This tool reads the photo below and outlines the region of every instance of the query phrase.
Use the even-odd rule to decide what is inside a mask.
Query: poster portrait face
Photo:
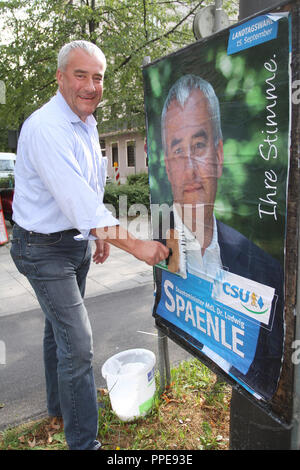
[[[217,189],[217,182],[222,173],[223,159],[223,147],[222,140],[215,142],[213,123],[207,98],[200,89],[193,89],[182,106],[175,98],[170,103],[166,111],[164,123],[165,147],[165,161],[168,178],[172,188],[174,202],[183,205],[191,205],[204,204],[205,225],[211,221]]]

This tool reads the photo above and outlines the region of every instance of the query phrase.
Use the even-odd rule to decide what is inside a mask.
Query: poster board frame
[[[214,372],[227,382],[240,393],[252,400],[284,425],[289,426],[293,418],[294,372],[293,359],[295,335],[295,312],[297,300],[298,262],[298,239],[294,233],[298,234],[299,222],[299,167],[298,163],[299,157],[299,103],[291,101],[291,124],[290,141],[291,145],[288,180],[285,251],[285,280],[284,284],[285,296],[284,314],[286,329],[286,334],[284,348],[284,363],[277,390],[272,400],[267,404],[256,399],[227,374],[196,347],[192,343],[190,336],[186,337],[184,332],[161,317],[155,317],[155,324],[164,334],[181,347],[197,358]],[[299,79],[299,18],[300,4],[299,0],[280,2],[275,6],[256,13],[235,25],[241,25],[262,14],[289,11],[291,15],[292,32],[291,37],[291,84],[297,83]],[[224,34],[224,30],[214,34],[209,38]],[[196,42],[205,44],[208,39],[203,39]],[[143,66],[145,68],[151,64]]]

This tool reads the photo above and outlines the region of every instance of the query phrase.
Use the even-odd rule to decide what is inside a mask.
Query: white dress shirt
[[[71,109],[60,92],[59,92],[46,104],[32,114],[25,122],[22,128],[19,139],[15,169],[15,191],[13,205],[13,220],[20,226],[27,230],[42,233],[51,233],[75,228],[80,231],[84,239],[93,238],[89,233],[92,228],[118,225],[119,223],[105,207],[103,203],[104,189],[106,181],[107,159],[102,157],[96,125],[96,121],[91,114],[84,123]]]
[[[176,205],[173,206],[175,228],[184,235],[186,246],[186,253],[187,271],[194,275],[205,279],[209,281],[213,281],[222,266],[219,244],[218,243],[218,236],[215,216],[213,216],[213,236],[210,245],[206,248],[203,257],[201,251],[201,245],[194,235],[183,222],[176,208]]]

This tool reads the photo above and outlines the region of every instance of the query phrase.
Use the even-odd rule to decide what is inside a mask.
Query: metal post
[[[156,325],[158,332],[158,361],[160,377],[160,393],[162,394],[170,383],[171,374],[170,373],[170,364],[169,359],[168,344],[167,337],[163,331]]]
[[[165,335],[164,346],[164,355],[165,365],[166,379],[167,387],[170,385],[171,381],[170,365],[169,356],[168,341],[166,336]]]
[[[291,450],[300,450],[300,386],[300,364],[297,356],[297,360],[294,364],[294,386],[293,409],[293,428],[291,438]],[[296,317],[295,338],[298,342],[300,339],[300,280],[298,274],[297,285],[297,294]],[[300,256],[298,256],[298,273],[300,273]],[[298,253],[300,253],[300,241],[299,239],[298,248]],[[294,344],[296,345],[299,343],[295,342]]]
[[[215,0],[215,13],[214,30],[212,31],[216,32],[220,30],[221,28],[221,20],[222,2],[223,4],[222,0]]]
[[[300,201],[298,196],[297,212],[298,226],[298,258],[296,296],[296,304],[295,308],[296,317],[295,334],[294,339],[296,340],[293,344],[296,348],[292,358],[294,369],[293,405],[293,429],[291,437],[291,450],[300,450],[300,367],[299,354],[297,350],[299,351],[300,329],[300,254],[299,225]],[[300,80],[299,64],[300,60],[300,35],[298,25],[299,27],[300,9],[300,2],[298,2],[297,8],[294,13],[292,28],[293,53],[294,55],[292,65],[292,83],[300,83],[299,78]],[[299,188],[299,174],[300,136],[300,103],[292,98],[292,119],[294,119],[294,133],[292,139],[292,143],[294,150],[295,162],[298,162],[298,178],[296,182],[296,188]],[[299,194],[297,190],[297,195]]]

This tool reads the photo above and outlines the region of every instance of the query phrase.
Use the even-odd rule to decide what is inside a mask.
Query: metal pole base
[[[166,386],[170,385],[171,379],[169,358],[168,343],[167,337],[163,331],[156,325],[158,332],[158,353],[159,361],[158,361],[160,377],[160,389],[159,391],[161,395],[166,390]]]

